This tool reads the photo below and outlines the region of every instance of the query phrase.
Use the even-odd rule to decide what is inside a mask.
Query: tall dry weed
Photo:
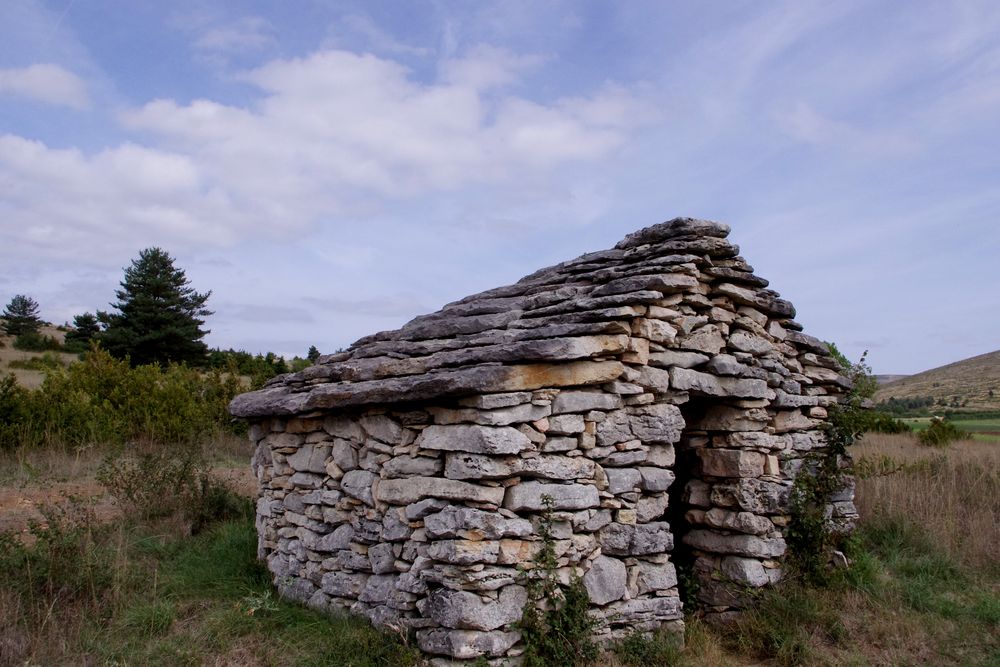
[[[922,527],[951,558],[974,568],[1000,569],[1000,447],[995,443],[970,440],[962,440],[943,450],[933,450],[921,446],[912,435],[868,434],[852,451],[861,471],[869,471],[858,480],[857,503],[862,521],[888,517],[902,517]]]

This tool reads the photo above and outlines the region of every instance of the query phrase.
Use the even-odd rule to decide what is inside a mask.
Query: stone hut
[[[521,649],[515,628],[527,599],[522,572],[540,546],[539,521],[548,501],[561,577],[581,576],[603,639],[631,631],[683,626],[676,565],[692,573],[701,607],[708,613],[729,615],[743,604],[745,590],[775,582],[782,577],[789,494],[797,471],[824,447],[822,421],[849,384],[821,341],[802,333],[792,305],[766,286],[728,240],[729,226],[683,217],[634,232],[614,247],[532,273],[515,284],[464,298],[393,331],[373,334],[299,372],[275,378],[265,388],[235,398],[230,412],[251,422],[252,463],[261,487],[256,511],[260,551],[281,594],[322,610],[348,610],[381,625],[412,631],[421,650],[447,659],[516,656]],[[831,521],[848,527],[856,516],[850,485],[830,503]]]

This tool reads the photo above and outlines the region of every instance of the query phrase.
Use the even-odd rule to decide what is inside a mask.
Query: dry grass
[[[905,517],[921,525],[950,557],[973,568],[997,568],[1000,544],[1000,446],[994,443],[972,440],[960,441],[943,450],[921,446],[912,435],[868,434],[853,450],[855,458],[863,467],[869,461],[886,470],[903,468],[893,474],[877,475],[858,480],[857,502],[862,522],[893,516]]]
[[[17,360],[24,361],[33,358],[42,356],[43,353],[18,350],[13,347],[14,337],[0,335],[0,376],[12,372],[20,385],[30,389],[35,389],[41,386],[44,379],[44,372],[37,370],[11,368],[10,363]],[[65,333],[53,327],[43,326],[39,332],[43,335],[55,338],[61,342],[64,341]],[[50,352],[55,355],[66,365],[76,361],[78,357],[76,353]]]

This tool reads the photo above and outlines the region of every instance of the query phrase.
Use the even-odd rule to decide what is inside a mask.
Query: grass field
[[[36,527],[26,532],[11,523],[0,545],[0,665],[404,665],[421,663],[406,637],[377,632],[358,619],[330,618],[274,598],[265,570],[257,563],[249,498],[242,515],[219,522],[195,536],[177,515],[146,520],[117,510],[93,479],[100,452],[38,452],[0,457],[0,491],[34,505]],[[861,524],[849,551],[854,566],[835,573],[828,588],[808,590],[792,581],[761,597],[755,610],[736,627],[721,631],[689,617],[686,644],[682,652],[664,639],[627,643],[605,653],[595,664],[616,667],[802,665],[1000,665],[1000,481],[1000,449],[980,441],[964,441],[940,450],[921,447],[912,436],[872,435],[857,446],[855,454],[866,474],[857,487]],[[212,444],[219,477],[246,480],[245,445],[234,439]],[[52,488],[77,488],[76,500],[59,500]],[[2,514],[18,503],[0,504]],[[251,496],[252,484],[241,491]]]
[[[0,376],[11,372],[15,375],[19,384],[28,388],[38,388],[44,379],[44,372],[37,368],[31,368],[17,367],[42,360],[46,353],[17,350],[13,347],[14,337],[0,335]],[[78,359],[78,355],[61,352],[51,352],[47,353],[64,365],[72,363]],[[64,340],[65,334],[54,327],[43,326],[40,332],[44,335],[52,337],[61,342]]]

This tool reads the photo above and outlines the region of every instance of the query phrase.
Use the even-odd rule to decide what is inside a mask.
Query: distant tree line
[[[175,363],[206,369],[227,369],[249,377],[256,386],[274,375],[301,370],[317,360],[321,354],[314,345],[309,348],[305,358],[295,357],[289,361],[271,352],[253,355],[245,351],[209,349],[202,339],[210,332],[204,328],[205,319],[214,313],[205,306],[212,292],[198,292],[192,287],[183,270],[175,266],[174,259],[161,248],[144,248],[126,269],[110,311],[85,312],[75,316],[62,344],[54,337],[42,335],[39,303],[27,295],[14,295],[1,315],[3,332],[15,337],[14,346],[22,350],[84,352],[96,344],[117,359],[128,360],[133,367],[154,364],[163,367]]]

